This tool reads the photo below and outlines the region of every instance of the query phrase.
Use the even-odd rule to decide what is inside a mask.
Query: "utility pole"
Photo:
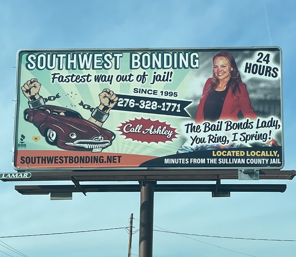
[[[132,212],[130,219],[129,235],[129,239],[128,252],[128,257],[131,257],[131,250],[132,240],[132,236],[133,220],[133,214]]]
[[[139,247],[139,257],[152,257],[153,247],[153,216],[154,194],[154,188],[157,182],[153,181],[141,181],[141,194],[140,199],[141,197],[140,206],[140,220]]]

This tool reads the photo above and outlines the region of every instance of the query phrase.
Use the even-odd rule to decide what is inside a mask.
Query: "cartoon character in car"
[[[102,127],[103,123],[108,119],[110,110],[116,105],[118,99],[112,90],[104,89],[99,95],[100,105],[93,110],[89,120],[84,119],[78,112],[62,107],[44,104],[46,101],[39,93],[41,85],[35,77],[25,83],[21,88],[23,93],[28,100],[28,104],[30,108],[24,111],[24,118],[25,120],[34,124],[45,138],[47,142],[52,145],[56,145],[60,148],[70,150],[100,152],[105,148],[110,146],[115,138],[115,134],[112,132]]]

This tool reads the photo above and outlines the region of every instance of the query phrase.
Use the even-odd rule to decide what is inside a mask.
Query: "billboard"
[[[23,171],[45,170],[130,169],[195,169],[264,168],[279,169],[283,167],[282,89],[281,50],[277,47],[254,47],[248,48],[129,49],[20,50],[18,54],[16,89],[17,95],[13,165],[16,170]]]

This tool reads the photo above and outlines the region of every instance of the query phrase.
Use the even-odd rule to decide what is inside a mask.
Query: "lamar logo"
[[[0,173],[0,178],[3,179],[17,179],[22,178],[27,179],[25,178],[29,178],[33,175],[29,172],[23,172],[21,173]]]
[[[20,140],[19,138],[18,148],[19,147],[26,147],[26,145],[24,141],[25,137],[22,133]]]

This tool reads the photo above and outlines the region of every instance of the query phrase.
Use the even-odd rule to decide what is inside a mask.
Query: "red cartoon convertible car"
[[[115,134],[108,130],[98,126],[90,121],[86,120],[77,112],[66,108],[48,105],[44,105],[34,109],[26,109],[24,112],[24,119],[29,122],[33,123],[39,130],[49,144],[56,145],[62,149],[84,151],[100,152],[105,148],[111,145],[113,140],[115,139]]]

